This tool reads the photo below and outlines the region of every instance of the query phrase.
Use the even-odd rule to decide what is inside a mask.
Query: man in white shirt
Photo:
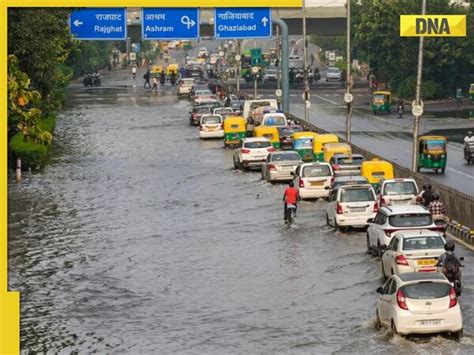
[[[464,139],[464,143],[472,143],[470,142],[474,143],[474,136],[473,136],[471,131],[469,131],[468,133],[467,131],[467,135]]]

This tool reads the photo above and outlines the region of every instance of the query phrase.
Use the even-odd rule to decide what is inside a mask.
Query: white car
[[[331,81],[338,81],[338,82],[342,81],[342,74],[340,69],[335,67],[329,67],[326,73],[326,82]]]
[[[382,271],[382,275],[384,279],[392,275],[413,272],[437,272],[436,266],[438,259],[445,251],[444,249],[445,241],[441,233],[428,230],[410,230],[395,233],[387,249],[383,254],[381,258]]]
[[[199,135],[201,139],[212,138],[224,138],[223,119],[221,115],[215,114],[210,115],[202,115],[200,119],[200,128]]]
[[[192,88],[196,83],[195,79],[193,78],[183,78],[179,80],[177,88],[177,95],[178,97],[185,96],[189,96],[190,93]]]
[[[178,43],[175,41],[170,41],[169,43],[168,41],[167,48],[170,49],[176,49],[179,44],[180,43]]]
[[[378,211],[378,204],[376,200],[375,192],[371,185],[348,185],[342,186],[335,190],[331,191],[327,208],[327,224],[332,226],[337,230],[342,230],[348,227],[362,228],[368,225],[368,221],[375,216]]]
[[[313,162],[311,163],[305,163],[300,165],[295,172],[295,186],[298,190],[301,199],[320,198],[327,198],[329,195],[331,185],[334,174],[332,169],[329,163],[321,162]]]
[[[284,113],[280,112],[270,112],[268,113],[264,113],[261,121],[261,125],[264,126],[280,127],[284,127],[288,125],[288,122]]]
[[[412,334],[424,334],[448,332],[456,335],[458,339],[462,337],[463,325],[462,313],[454,289],[447,279],[440,273],[408,273],[391,276],[382,287],[378,287],[377,291],[380,295],[376,305],[376,322],[378,328],[382,326],[392,329],[393,333],[405,335]]]
[[[278,73],[276,68],[270,68],[266,70],[265,71],[263,78],[263,83],[272,82],[276,82],[278,77]]]
[[[367,231],[367,244],[368,252],[380,257],[384,248],[386,248],[390,242],[393,234],[397,231],[415,229],[415,230],[426,229],[437,231],[441,230],[436,226],[430,213],[424,206],[418,205],[395,205],[388,207],[381,207],[374,219],[369,221],[370,225]]]
[[[262,168],[262,179],[268,182],[294,180],[294,173],[297,168],[302,162],[302,161],[299,155],[296,151],[286,150],[288,151],[277,151],[269,154]]]
[[[217,64],[217,63],[219,59],[219,55],[217,53],[214,53],[210,54],[209,60],[209,64],[213,65]]]
[[[267,138],[260,137],[256,138],[244,138],[239,141],[239,145],[234,151],[233,157],[234,169],[250,169],[254,168],[261,169],[261,167],[265,162],[267,158],[268,154],[275,151],[275,149]]]
[[[379,203],[381,206],[400,205],[415,204],[417,195],[418,195],[419,191],[416,181],[414,179],[402,178],[397,178],[395,179],[389,179],[380,181],[378,189],[379,193]]]
[[[216,114],[224,116],[228,116],[233,114],[234,112],[232,108],[228,107],[219,107],[214,109],[213,113]]]

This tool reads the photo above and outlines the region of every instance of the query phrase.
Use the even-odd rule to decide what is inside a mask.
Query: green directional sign
[[[251,52],[251,61],[252,65],[262,65],[262,53],[260,48],[255,48],[250,50]]]

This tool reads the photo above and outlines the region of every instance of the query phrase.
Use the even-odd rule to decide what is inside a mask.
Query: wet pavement
[[[216,353],[446,353],[467,354],[472,351],[474,337],[473,300],[474,267],[471,253],[460,247],[459,254],[466,256],[462,302],[466,334],[460,343],[442,336],[415,338],[393,337],[389,331],[374,329],[376,289],[381,283],[379,263],[366,253],[365,234],[360,232],[336,233],[325,225],[325,202],[302,202],[299,208],[295,227],[289,228],[283,224],[281,196],[285,186],[263,183],[258,173],[243,173],[232,169],[232,151],[224,150],[222,141],[199,141],[197,128],[188,126],[189,102],[178,101],[170,87],[153,94],[132,82],[127,71],[104,77],[104,89],[86,89],[72,84],[66,108],[59,118],[52,160],[46,168],[16,185],[11,177],[9,187],[9,288],[21,291],[21,347],[26,352],[163,354],[176,352],[189,354]]]

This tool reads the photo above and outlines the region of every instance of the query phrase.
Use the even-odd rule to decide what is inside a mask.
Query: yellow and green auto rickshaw
[[[392,164],[386,161],[380,160],[374,157],[374,159],[367,161],[362,162],[361,169],[361,176],[365,177],[372,186],[376,188],[381,179],[394,179],[394,169]]]
[[[324,145],[327,143],[338,143],[339,141],[338,137],[334,134],[317,134],[313,140],[313,158],[315,162],[323,162],[324,160]]]
[[[421,136],[418,140],[418,146],[419,150],[418,154],[417,171],[419,171],[423,168],[427,169],[431,169],[438,173],[444,173],[446,168],[447,160],[447,141],[446,137],[442,136]]]
[[[471,83],[470,86],[469,95],[471,105],[472,104],[474,104],[474,83]]]
[[[279,149],[280,149],[280,145],[279,132],[277,127],[267,126],[256,126],[253,131],[254,137],[263,137],[268,138],[274,148]]]
[[[169,64],[166,69],[166,75],[170,76],[173,71],[176,76],[179,72],[179,65],[177,64]]]
[[[309,131],[303,131],[301,132],[296,132],[291,135],[293,143],[293,149],[299,154],[303,161],[308,162],[313,161],[313,141],[317,134],[317,133]]]
[[[151,77],[158,77],[160,76],[162,71],[163,71],[163,66],[159,65],[153,65],[150,71]]]
[[[238,144],[240,140],[246,137],[246,128],[245,119],[240,116],[227,116],[224,120],[224,143],[225,147],[229,147],[234,146]]]
[[[372,95],[372,100],[371,107],[372,111],[375,115],[378,113],[386,113],[391,114],[391,92],[387,91],[375,91]]]
[[[324,145],[324,149],[323,158],[325,162],[329,162],[334,155],[337,154],[343,154],[351,156],[352,152],[350,145],[346,143],[341,143],[337,142],[339,143],[327,143]]]

